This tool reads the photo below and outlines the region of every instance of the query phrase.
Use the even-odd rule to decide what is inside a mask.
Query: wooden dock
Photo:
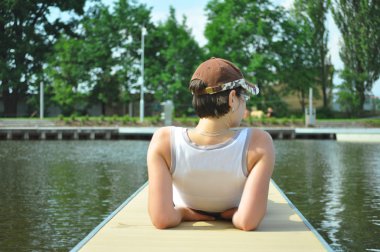
[[[313,135],[319,135],[317,136],[323,135],[330,134],[331,139],[335,139],[339,142],[349,142],[376,143],[380,143],[380,128],[295,128],[295,135],[302,135],[308,138],[312,138]]]
[[[294,206],[273,181],[271,181],[268,205],[268,211],[258,230],[249,232],[241,231],[234,228],[230,222],[224,221],[198,222],[185,222],[175,228],[164,230],[158,230],[152,226],[147,211],[147,202],[148,192],[146,184],[126,201],[100,224],[71,251],[148,251],[189,251],[193,252],[208,251],[326,251],[333,251],[318,233]]]
[[[0,127],[0,141],[3,140],[150,140],[153,134],[158,128],[156,127],[61,127],[55,126],[53,127],[47,126],[41,127]],[[335,135],[334,131],[327,131],[315,130],[301,131],[296,128],[261,128],[269,133],[273,139],[335,139]]]

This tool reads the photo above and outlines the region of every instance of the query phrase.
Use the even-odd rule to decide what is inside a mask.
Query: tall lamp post
[[[140,98],[140,122],[143,122],[144,120],[144,37],[146,34],[146,30],[144,26],[142,27],[141,36],[141,52],[142,50],[141,57],[141,81]]]
[[[40,119],[43,119],[44,117],[44,86],[42,80],[40,83]]]

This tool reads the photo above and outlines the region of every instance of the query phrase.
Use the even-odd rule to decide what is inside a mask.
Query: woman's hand
[[[211,221],[215,220],[215,218],[211,216],[202,214],[195,211],[189,208],[183,207],[175,207],[176,210],[180,212],[182,219],[182,221]]]
[[[220,214],[220,217],[223,219],[228,220],[232,220],[232,218],[235,213],[238,209],[236,206],[235,208],[233,208],[226,210]]]

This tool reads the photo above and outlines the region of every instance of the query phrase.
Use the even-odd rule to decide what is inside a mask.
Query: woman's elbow
[[[259,226],[261,221],[261,219],[243,218],[241,219],[237,219],[233,220],[233,225],[238,229],[245,231],[252,231],[256,230]]]
[[[248,222],[245,222],[237,224],[236,223],[235,227],[243,231],[253,231],[257,229],[259,225],[259,223],[252,223]]]
[[[169,224],[171,223],[160,221],[152,221],[153,225],[158,229],[167,229],[172,227],[173,226]]]
[[[167,218],[163,216],[151,216],[151,221],[155,228],[156,227],[158,229],[166,229],[171,227],[172,226],[168,219],[169,218]]]
[[[175,220],[177,219],[170,218],[170,216],[158,214],[159,215],[151,215],[151,221],[154,226],[158,229],[166,229],[171,228],[178,225],[180,221]]]

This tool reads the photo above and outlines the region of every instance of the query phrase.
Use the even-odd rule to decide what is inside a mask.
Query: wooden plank
[[[230,222],[224,221],[198,222],[185,222],[175,228],[164,230],[158,230],[152,226],[147,211],[148,189],[146,185],[130,202],[125,204],[99,226],[71,251],[75,251],[147,251],[234,251],[333,251],[307,221],[291,203],[272,180],[270,188],[267,214],[257,231],[246,232],[235,229]]]

